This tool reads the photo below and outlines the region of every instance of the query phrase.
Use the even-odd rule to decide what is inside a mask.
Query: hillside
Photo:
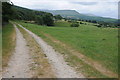
[[[101,21],[108,22],[112,23],[117,22],[117,19],[109,18],[102,17],[91,15],[93,16],[86,14],[82,14],[74,10],[39,10],[37,11],[42,11],[52,13],[54,15],[58,15],[58,14],[65,18],[79,19],[86,20],[92,20]]]
[[[12,9],[14,13],[13,12],[14,16],[13,14],[13,19],[24,20],[34,20],[36,15],[40,15],[38,14],[42,15],[46,14],[46,12],[38,11],[33,10],[22,7],[18,6],[12,6]]]
[[[13,16],[11,17],[14,21],[14,19],[19,20],[33,21],[34,22],[40,25],[44,25],[51,26],[54,24],[53,18],[54,16],[50,13],[45,12],[41,11],[38,11],[25,8],[17,6],[12,6],[13,14]]]

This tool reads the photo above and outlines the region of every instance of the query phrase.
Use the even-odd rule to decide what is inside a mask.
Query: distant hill
[[[88,13],[81,13],[88,16],[96,16],[96,15]]]
[[[86,20],[91,20],[102,21],[106,22],[115,23],[117,22],[117,19],[110,18],[102,17],[97,16],[89,14],[82,14],[74,10],[40,10],[36,9],[39,11],[42,11],[52,13],[54,15],[58,15],[58,14],[65,18],[79,19]]]
[[[76,16],[74,15],[79,15],[81,14],[74,10],[43,10],[43,11],[52,13],[54,15],[58,15],[59,14],[65,17],[70,15],[74,16],[72,15]]]

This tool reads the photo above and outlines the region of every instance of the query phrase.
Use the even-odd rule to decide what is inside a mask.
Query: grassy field
[[[10,24],[12,23],[8,24],[2,28],[2,62],[3,60],[2,66],[5,67],[7,66],[7,62],[8,62],[13,50],[15,46],[15,30],[12,24]]]
[[[54,47],[56,49],[60,51],[63,50],[65,54],[69,53],[67,51],[62,49],[62,46],[60,49],[60,46],[52,42],[45,36],[42,33],[48,34],[54,38],[68,45],[73,48],[73,49],[78,51],[83,54],[87,57],[92,59],[93,60],[98,62],[104,66],[106,68],[115,73],[117,73],[118,69],[117,65],[118,61],[118,31],[117,29],[107,28],[98,28],[92,24],[87,25],[81,24],[78,28],[68,27],[66,25],[66,21],[65,24],[65,28],[63,22],[62,23],[58,23],[57,21],[56,26],[63,26],[61,27],[46,27],[38,25],[25,23],[20,22],[23,26],[35,33],[39,36],[41,37]],[[67,59],[70,63],[77,66],[80,63],[85,65],[87,66],[83,66],[86,70],[84,71],[83,69],[83,73],[88,74],[85,76],[92,77],[105,77],[105,76],[98,72],[88,65],[83,63],[81,60],[76,57],[72,55],[68,55],[70,56],[72,56]],[[69,24],[68,22],[67,24]]]

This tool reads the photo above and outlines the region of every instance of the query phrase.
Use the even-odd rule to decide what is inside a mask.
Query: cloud
[[[74,4],[86,5],[96,5],[98,3],[96,2],[71,2]]]

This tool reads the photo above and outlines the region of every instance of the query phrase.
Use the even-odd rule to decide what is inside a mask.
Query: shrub
[[[80,24],[83,24],[81,21]]]
[[[101,27],[103,26],[99,24],[98,26],[97,24],[97,27]]]

